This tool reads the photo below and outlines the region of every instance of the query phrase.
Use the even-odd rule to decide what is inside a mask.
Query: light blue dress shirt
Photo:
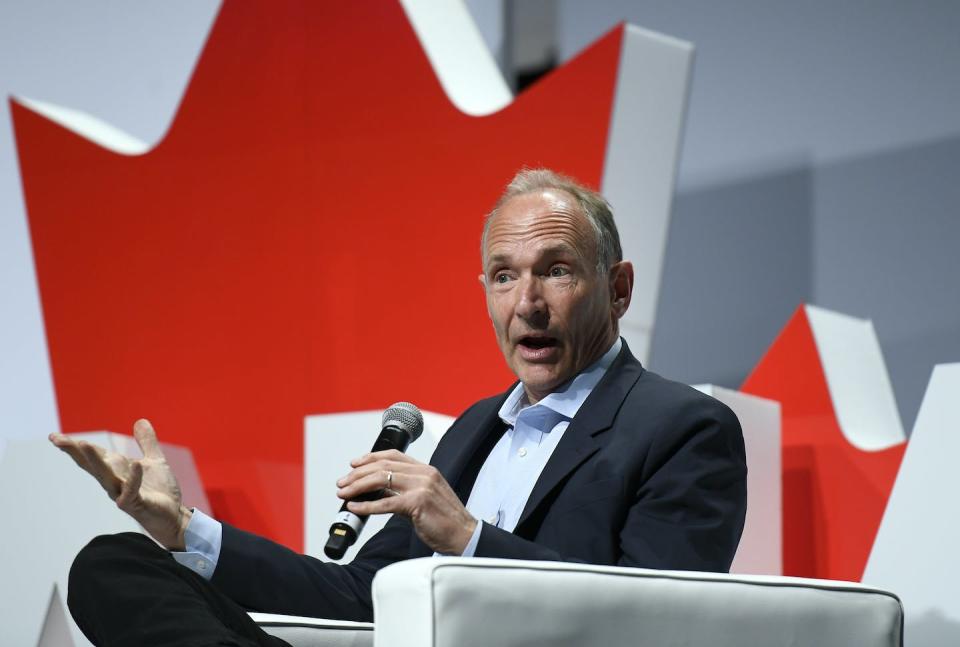
[[[192,516],[185,531],[185,552],[170,551],[174,559],[206,579],[211,579],[219,557],[222,541],[222,524],[194,507]]]
[[[499,411],[499,417],[509,426],[482,465],[466,506],[467,511],[480,521],[462,555],[471,558],[475,553],[484,522],[513,532],[536,482],[570,422],[620,352],[622,343],[619,337],[603,356],[559,390],[551,393],[534,405],[529,404],[522,384],[518,384],[511,392]],[[186,551],[171,553],[175,560],[208,580],[212,577],[219,557],[222,541],[221,523],[195,508],[185,533]]]
[[[478,520],[512,532],[515,528],[536,482],[571,421],[620,351],[622,344],[619,337],[609,350],[598,360],[557,391],[549,394],[534,405],[529,404],[522,384],[518,384],[503,403],[498,416],[509,427],[489,454],[478,475],[466,505],[468,512]],[[462,556],[474,556],[483,524],[479,522]]]

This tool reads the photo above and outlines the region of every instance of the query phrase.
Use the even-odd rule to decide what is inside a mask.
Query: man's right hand
[[[52,434],[48,437],[54,445],[66,453],[83,469],[93,476],[119,508],[131,516],[158,542],[169,550],[184,550],[184,533],[193,512],[183,506],[180,487],[161,450],[155,431],[146,419],[135,422],[133,429],[134,437],[143,453],[143,459],[136,460],[63,434]]]

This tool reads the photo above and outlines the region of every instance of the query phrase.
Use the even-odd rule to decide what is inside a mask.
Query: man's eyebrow
[[[485,258],[482,267],[484,273],[489,273],[500,267],[504,266],[508,264],[509,257],[504,254],[493,254]]]
[[[559,243],[547,247],[542,250],[545,255],[551,254],[553,255],[568,254],[580,257],[580,252],[575,247],[566,243]]]
[[[571,255],[579,258],[581,255],[577,248],[567,243],[558,243],[541,249],[542,255],[547,257],[563,255]],[[509,264],[510,258],[509,254],[495,253],[488,256],[484,264],[485,268],[495,265]]]

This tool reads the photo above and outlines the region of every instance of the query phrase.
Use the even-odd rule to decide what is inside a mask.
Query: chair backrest
[[[555,646],[592,645],[749,647],[901,647],[904,617],[900,600],[891,593],[853,583],[795,578],[664,571],[561,563],[487,559],[429,558],[398,563],[382,570],[374,580],[375,645],[449,647],[530,645],[539,644]]]

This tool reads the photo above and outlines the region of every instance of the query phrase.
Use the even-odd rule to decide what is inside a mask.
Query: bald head
[[[544,168],[524,169],[517,173],[508,185],[493,209],[486,217],[481,242],[481,253],[485,258],[490,227],[494,218],[510,200],[519,196],[547,191],[559,191],[567,194],[585,218],[592,232],[596,252],[594,256],[598,273],[603,274],[612,266],[622,260],[622,251],[619,236],[609,203],[600,194],[568,177]]]

